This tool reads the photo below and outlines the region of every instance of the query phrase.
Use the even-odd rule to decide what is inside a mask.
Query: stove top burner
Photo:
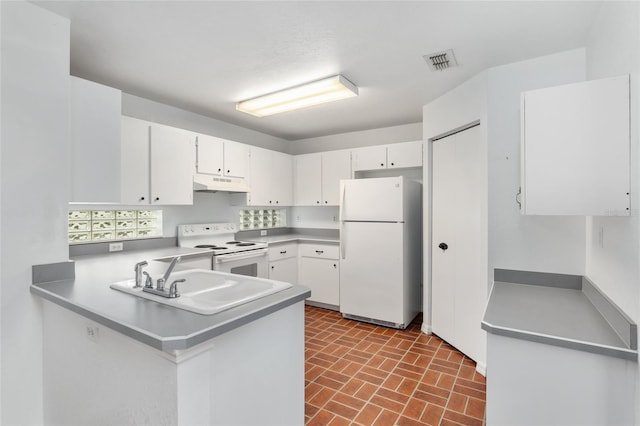
[[[208,248],[212,250],[224,250],[228,248],[226,247],[219,246],[207,244],[202,244],[204,245],[197,245],[193,247],[196,248]]]
[[[251,242],[233,241],[229,241],[224,244],[229,244],[239,246],[237,247],[250,246],[255,245],[255,243]]]

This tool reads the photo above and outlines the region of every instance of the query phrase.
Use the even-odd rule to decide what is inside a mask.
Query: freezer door
[[[403,272],[403,223],[383,223],[349,222],[344,224],[341,241],[344,256],[340,262],[340,311],[347,314],[399,324],[403,323],[405,307],[403,303],[405,287]]]
[[[403,213],[403,180],[399,176],[389,178],[378,178],[345,180],[341,181],[341,201],[340,220],[345,221],[372,221],[399,222],[404,220]]]

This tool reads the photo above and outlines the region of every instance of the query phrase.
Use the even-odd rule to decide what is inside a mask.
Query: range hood
[[[249,192],[250,189],[245,179],[241,178],[233,178],[203,174],[195,174],[194,176],[193,187],[194,191],[203,192],[227,192],[244,193]]]

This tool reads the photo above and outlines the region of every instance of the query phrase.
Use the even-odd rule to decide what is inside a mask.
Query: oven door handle
[[[214,262],[219,264],[229,262],[245,259],[263,257],[267,255],[267,249],[261,249],[259,250],[253,250],[248,253],[243,253],[233,254],[218,256],[214,256]]]

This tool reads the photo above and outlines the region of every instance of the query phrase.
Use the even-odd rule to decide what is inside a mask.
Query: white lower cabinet
[[[340,303],[339,292],[339,246],[331,244],[307,243],[301,243],[299,247],[299,284],[311,288],[311,296],[306,300],[321,304],[326,307],[338,308]]]
[[[296,284],[298,280],[297,277],[298,270],[297,251],[297,243],[289,243],[273,245],[269,245],[269,278],[273,280],[282,281]]]

